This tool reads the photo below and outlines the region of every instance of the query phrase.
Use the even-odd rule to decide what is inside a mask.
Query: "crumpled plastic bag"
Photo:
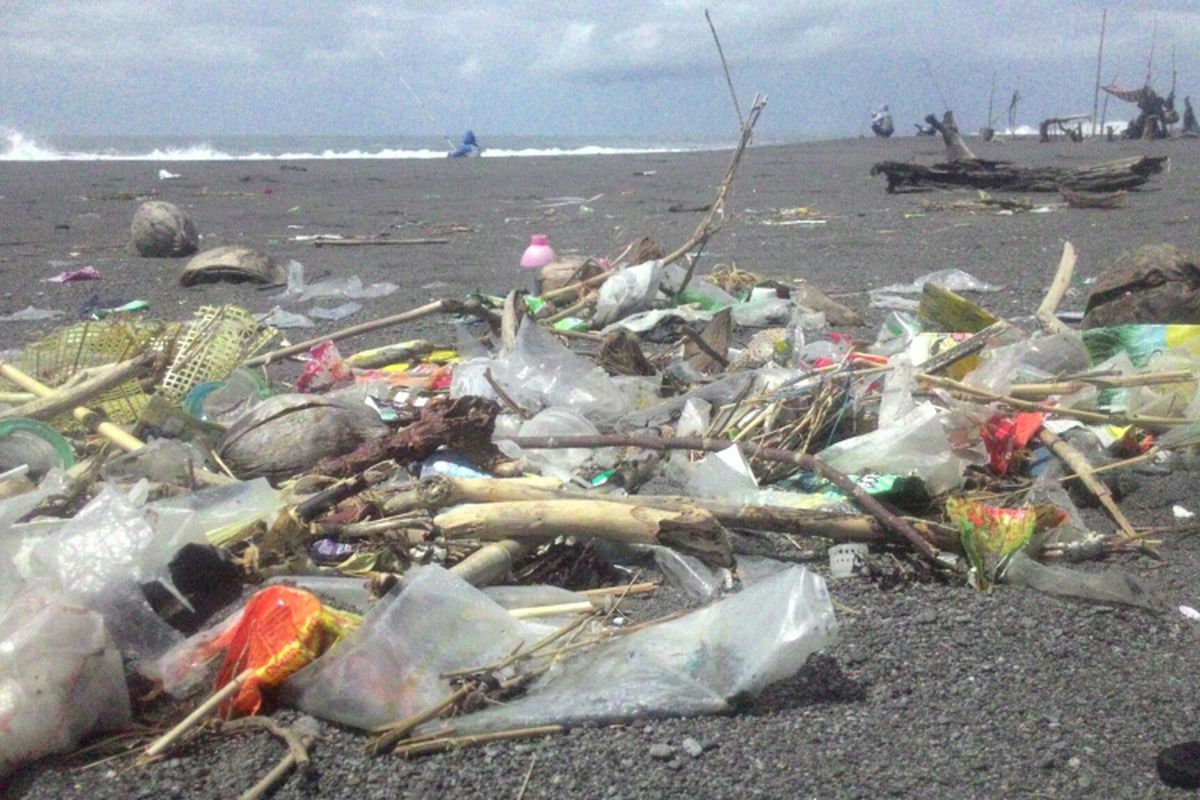
[[[923,479],[930,493],[935,495],[961,486],[963,463],[953,452],[935,407],[925,401],[895,421],[892,426],[837,442],[817,454],[822,461],[841,472],[858,474],[869,472],[904,475],[914,474]]]
[[[490,366],[493,378],[513,400],[528,412],[535,412],[548,405],[565,407],[596,423],[612,420],[629,410],[628,399],[609,376],[591,361],[572,352],[534,322],[528,320],[520,326],[513,351],[491,361]],[[452,382],[452,395],[456,384]]]
[[[644,310],[650,307],[658,292],[664,266],[662,260],[653,260],[618,271],[606,280],[599,290],[593,321],[596,326],[605,326],[634,312]]]
[[[531,684],[524,696],[453,721],[459,731],[479,731],[526,725],[624,719],[640,714],[694,714],[726,711],[734,698],[759,691],[771,683],[795,674],[811,654],[833,643],[838,625],[823,579],[796,566],[727,599],[677,619],[610,640],[576,657],[558,663]],[[402,584],[369,612],[360,630],[349,636],[333,651],[285,683],[286,698],[306,713],[360,729],[380,729],[433,706],[453,691],[444,673],[494,664],[523,642],[528,646],[546,636],[547,628],[516,620],[482,592],[438,566],[412,567]]]
[[[287,289],[273,298],[301,304],[317,298],[337,298],[347,300],[353,300],[384,297],[393,293],[399,288],[396,284],[385,282],[364,285],[360,277],[356,275],[345,278],[332,278],[311,284],[305,282],[303,265],[293,259],[288,265]]]
[[[71,751],[88,732],[118,729],[130,721],[130,705],[121,656],[112,641],[99,614],[38,590],[23,593],[0,619],[0,781],[18,765],[52,753]]]
[[[970,291],[981,292],[998,292],[1002,287],[983,281],[960,269],[945,269],[926,274],[907,284],[896,283],[868,291],[871,307],[899,310],[915,310],[918,305],[918,301],[896,296],[907,294],[921,294],[926,283],[931,283],[954,292]]]

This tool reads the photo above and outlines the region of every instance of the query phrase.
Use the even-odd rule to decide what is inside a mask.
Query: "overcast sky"
[[[759,133],[773,141],[801,135],[858,135],[873,105],[889,102],[900,130],[943,105],[923,58],[966,130],[985,122],[992,72],[997,72],[996,114],[1019,82],[1023,98],[1017,121],[1034,125],[1046,115],[1090,112],[1102,7],[1109,7],[1103,80],[1140,86],[1154,44],[1154,82],[1164,92],[1170,87],[1172,47],[1175,51],[1180,94],[1200,94],[1200,2],[1196,0],[954,0],[544,0],[449,0],[423,3],[338,0],[0,0],[0,124],[32,134],[455,134],[470,126],[480,134],[635,135],[734,136],[736,122],[703,9],[713,15],[743,106],[757,89],[771,96]],[[1108,116],[1129,117],[1132,106],[1112,101]]]

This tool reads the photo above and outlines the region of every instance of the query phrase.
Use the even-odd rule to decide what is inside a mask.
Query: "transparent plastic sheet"
[[[557,722],[614,721],[640,714],[681,715],[726,711],[734,697],[755,692],[798,671],[811,654],[834,643],[838,626],[823,579],[797,566],[734,596],[675,620],[608,641],[574,659],[557,663],[519,699],[453,720],[462,733]],[[392,592],[365,618],[363,627],[322,658],[293,677],[284,687],[288,701],[308,714],[355,727],[374,730],[431,707],[452,691],[443,673],[487,665],[504,657],[520,643],[532,644],[545,636],[547,628],[518,622],[488,597],[438,566],[411,569],[402,588]]]
[[[53,534],[33,546],[34,577],[49,576],[69,599],[101,613],[115,642],[135,662],[155,658],[180,637],[151,610],[138,584],[160,576],[177,548],[171,533],[158,533],[151,524],[141,503],[106,484],[93,499]],[[141,488],[140,483],[131,494],[136,495]]]
[[[649,308],[656,296],[663,270],[663,264],[660,260],[646,262],[618,271],[606,280],[600,288],[593,318],[595,326],[606,326],[635,312]]]
[[[1006,583],[1026,586],[1046,594],[1086,600],[1106,604],[1114,603],[1153,610],[1161,610],[1164,606],[1142,583],[1128,573],[1113,569],[1091,572],[1041,564],[1020,551],[1012,555],[999,580]]]
[[[352,300],[383,297],[394,293],[399,287],[394,284],[386,282],[364,285],[360,277],[334,278],[310,284],[305,282],[303,265],[294,260],[288,263],[287,287],[284,292],[275,295],[273,299],[298,303],[304,303],[317,298],[338,298],[346,300]]]
[[[915,370],[911,361],[906,355],[898,355],[892,359],[893,369],[886,374],[880,399],[878,418],[878,427],[889,428],[915,408],[913,393],[916,389]]]
[[[495,585],[481,588],[481,591],[490,599],[506,610],[555,605],[588,601],[589,596],[552,585]]]
[[[603,469],[613,465],[617,453],[611,448],[596,449],[588,448],[533,449],[525,450],[498,436],[495,443],[503,453],[511,458],[523,458],[528,469],[569,482],[575,473],[587,464]],[[538,437],[572,435],[596,435],[600,432],[591,422],[569,408],[555,406],[544,409],[521,424],[517,435],[524,437]]]
[[[922,325],[911,315],[902,311],[892,311],[887,314],[874,343],[867,348],[870,353],[889,356],[906,350],[916,335],[922,332]]]
[[[686,493],[692,496],[723,499],[736,502],[748,499],[758,490],[758,483],[748,462],[738,446],[732,445],[726,449],[708,454],[698,461],[683,463],[680,476],[683,481]]]
[[[676,419],[689,399],[696,398],[703,400],[714,406],[720,406],[732,403],[743,397],[755,384],[757,377],[756,373],[748,371],[725,375],[688,393],[666,400],[647,409],[629,413],[620,420],[617,426],[619,430],[628,432],[671,423]]]
[[[934,406],[926,401],[920,404],[890,427],[842,440],[818,453],[818,457],[828,465],[845,473],[861,474],[867,472],[920,476],[924,481],[931,495],[936,495],[961,485],[963,463],[953,452]]]
[[[898,295],[921,294],[926,283],[931,283],[954,292],[970,291],[981,292],[998,292],[1002,287],[985,282],[959,269],[945,269],[926,274],[907,284],[892,284],[869,291],[870,302],[872,307],[902,310],[913,310],[918,306],[918,302]]]
[[[130,721],[130,704],[121,657],[97,613],[36,590],[24,592],[7,612],[0,616],[0,781],[19,764],[47,755],[72,750],[87,733],[120,728]]]
[[[485,666],[507,656],[521,641],[532,645],[550,630],[518,621],[477,589],[438,566],[422,566],[409,569],[402,584],[377,603],[365,617],[361,628],[344,639],[334,650],[293,676],[283,687],[287,703],[322,719],[369,730],[393,723],[433,706],[453,690],[442,674],[456,670]]]
[[[800,567],[790,568],[720,601],[674,620],[612,639],[573,659],[557,662],[519,698],[451,721],[456,733],[471,733],[538,725],[620,721],[636,716],[682,716],[726,712],[737,698],[756,694],[771,684],[794,675],[812,654],[834,644],[838,627],[824,579]],[[442,720],[426,728],[445,724]]]
[[[270,515],[284,506],[280,495],[264,477],[222,486],[209,487],[188,494],[165,498],[146,505],[148,516],[156,530],[163,539],[163,550],[172,554],[186,543],[207,543],[209,534],[216,534],[232,526],[245,526]]]
[[[1090,559],[1100,557],[1103,551],[1103,538],[1089,529],[1081,514],[1060,481],[1040,476],[1026,495],[1026,503],[1053,506],[1065,514],[1065,520],[1058,525],[1037,533],[1026,549],[1030,553],[1037,553],[1047,546],[1061,548],[1064,557],[1070,560]]]
[[[315,306],[308,311],[310,318],[331,321],[339,321],[356,313],[362,309],[362,305],[356,302],[348,301],[348,302],[329,307]]]
[[[492,376],[516,402],[531,413],[547,406],[563,406],[594,422],[611,421],[628,410],[627,398],[623,397],[610,377],[592,362],[572,352],[549,333],[536,324],[528,322],[521,324],[513,351],[492,361]]]
[[[306,315],[287,311],[279,306],[275,306],[268,312],[260,317],[259,323],[279,329],[305,329],[315,327],[315,323]]]
[[[105,461],[101,467],[100,474],[103,480],[124,483],[131,483],[142,479],[185,486],[191,485],[196,473],[204,467],[206,457],[196,447],[175,439],[154,439],[138,450],[118,455]]]
[[[687,397],[677,423],[676,435],[681,437],[702,436],[706,435],[711,419],[712,405],[700,397]]]
[[[786,325],[790,321],[794,307],[790,299],[778,297],[774,289],[754,289],[747,301],[731,305],[734,323],[741,327],[765,327]]]
[[[1006,395],[1015,383],[1056,380],[1058,377],[1086,371],[1089,367],[1088,353],[1079,336],[1073,332],[1025,339],[1013,343],[987,349],[982,352],[980,363],[963,378],[964,384]]]
[[[14,523],[34,509],[47,497],[64,491],[66,487],[65,477],[61,471],[52,471],[45,476],[34,490],[0,500],[0,615],[4,614],[10,602],[20,589],[24,581],[12,558],[21,547],[24,539],[18,529],[14,529]]]
[[[608,324],[599,332],[604,336],[620,328],[637,334],[642,334],[651,331],[667,320],[678,320],[683,323],[706,322],[712,319],[716,312],[693,308],[686,306],[674,307],[676,308],[654,309],[634,313]]]
[[[695,599],[706,602],[713,600],[719,595],[724,583],[721,577],[699,559],[665,547],[651,546],[655,565],[671,584]]]

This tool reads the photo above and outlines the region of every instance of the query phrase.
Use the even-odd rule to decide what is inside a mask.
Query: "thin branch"
[[[705,17],[711,30],[731,96],[734,104],[738,119],[739,129],[745,128],[745,122],[727,64],[719,38],[708,9],[705,9]]]

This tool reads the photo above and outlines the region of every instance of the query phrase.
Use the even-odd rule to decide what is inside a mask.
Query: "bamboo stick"
[[[245,670],[219,690],[214,693],[179,723],[149,745],[141,757],[142,761],[148,761],[162,754],[184,735],[199,724],[204,718],[216,711],[220,704],[237,693],[245,683],[253,674],[253,670]]]
[[[1096,423],[1126,425],[1137,425],[1148,429],[1167,428],[1182,425],[1194,424],[1195,420],[1152,416],[1134,416],[1096,412],[1073,408],[1049,405],[1019,399],[1010,395],[1004,395],[970,386],[954,380],[921,372],[917,377],[920,381],[966,395],[993,402],[1001,402],[1020,410],[1038,412]]]
[[[413,757],[437,753],[452,749],[457,749],[494,742],[505,741],[562,733],[567,729],[560,725],[547,725],[507,730],[491,733],[460,736],[448,736],[399,746],[393,751],[396,756]]]
[[[1040,440],[1045,444],[1065,463],[1074,470],[1079,479],[1096,497],[1117,524],[1128,541],[1138,538],[1135,529],[1116,503],[1107,487],[1094,476],[1092,466],[1086,457],[1077,449],[1048,429],[1044,428],[1038,434]]]
[[[521,542],[510,539],[491,542],[478,549],[452,567],[449,571],[476,587],[489,585],[506,579],[511,575],[513,564],[519,559],[533,552],[536,547],[536,542]]]
[[[134,358],[114,365],[110,368],[74,385],[59,387],[46,396],[31,391],[35,399],[13,408],[0,411],[0,420],[23,418],[39,420],[51,420],[63,414],[71,412],[76,406],[81,406],[101,394],[130,380],[138,378],[152,371],[157,355],[151,351]],[[7,370],[3,375],[12,380]]]
[[[115,424],[104,420],[100,413],[82,406],[77,406],[72,409],[72,416],[87,428],[104,437],[120,448],[129,452],[137,450],[144,446],[143,442]],[[55,394],[54,390],[9,364],[0,362],[0,375],[24,389],[43,398],[49,397]]]
[[[441,299],[405,312],[352,326],[318,337],[253,357],[244,362],[244,366],[251,367],[267,365],[282,358],[304,352],[326,341],[338,341],[438,313],[454,313],[463,310],[464,304],[458,301],[449,299]]]
[[[517,619],[528,619],[571,614],[592,613],[596,611],[596,604],[589,601],[580,601],[570,603],[542,606],[534,606],[509,609],[508,614]]]
[[[1056,311],[1069,286],[1077,260],[1075,251],[1070,242],[1065,242],[1061,258],[1050,287],[1036,312],[1035,317],[1046,330],[1052,333],[1069,332],[1070,328],[1056,317]]]
[[[454,479],[443,476],[425,478],[416,488],[385,501],[385,510],[411,511],[417,509],[435,510],[457,504],[595,498],[608,502],[668,509],[680,509],[697,506],[713,514],[717,521],[728,528],[786,533],[795,535],[826,538],[840,542],[885,542],[889,537],[887,530],[871,517],[836,514],[813,510],[745,504],[711,499],[664,495],[600,496],[564,489],[558,481],[546,478],[499,479],[481,478]],[[960,543],[956,537],[941,536],[918,527],[919,532],[941,549],[958,550]]]
[[[1103,389],[1136,386],[1152,386],[1190,382],[1198,380],[1196,374],[1188,369],[1126,375],[1111,375],[1077,376],[1054,382],[1023,384],[1014,384],[1009,391],[1010,396],[1025,400],[1044,399],[1051,396],[1069,394],[1088,387],[1094,387]]]
[[[404,239],[372,238],[318,239],[311,240],[314,247],[337,246],[375,246],[398,245],[418,245],[445,244],[449,242],[449,238],[408,238]]]
[[[477,688],[475,682],[468,682],[456,689],[450,694],[434,705],[403,720],[385,730],[367,745],[366,752],[370,755],[377,755],[396,746],[398,742],[407,737],[419,726],[440,716],[453,708]]]

